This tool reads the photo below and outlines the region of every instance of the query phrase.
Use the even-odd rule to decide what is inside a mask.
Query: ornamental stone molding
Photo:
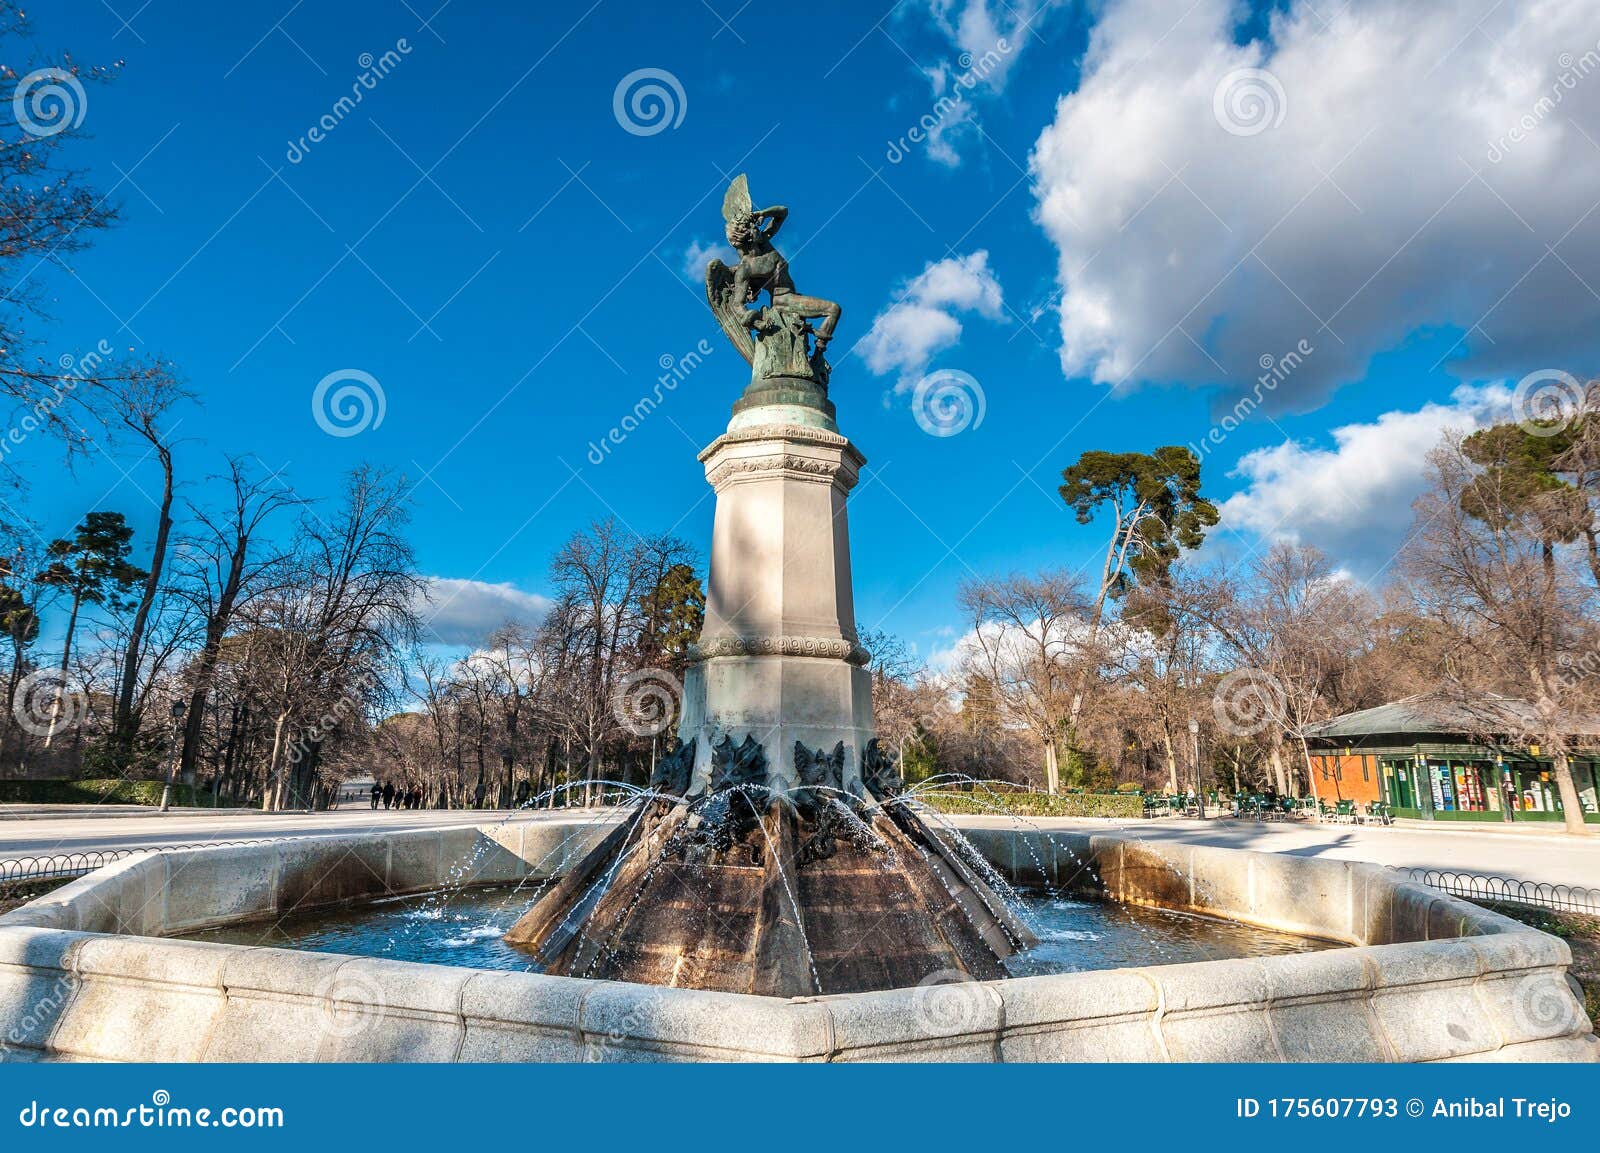
[[[848,487],[854,483],[854,475],[846,471],[843,463],[823,458],[803,456],[789,453],[775,454],[767,456],[735,457],[719,461],[707,470],[707,479],[715,487],[734,477],[760,473],[780,472],[786,474],[831,481],[838,477]]]
[[[763,473],[778,473],[803,479],[823,480],[839,484],[846,490],[853,487],[866,459],[845,436],[822,429],[790,424],[774,424],[734,430],[722,435],[700,454],[699,458],[706,466],[707,480],[716,488],[731,479]]]
[[[782,441],[792,444],[801,444],[838,449],[864,460],[845,435],[818,428],[793,424],[770,424],[732,430],[719,437],[699,455],[699,459],[704,462],[723,448],[742,443]]]
[[[824,638],[801,636],[756,637],[744,636],[722,636],[689,647],[689,659],[696,662],[719,657],[774,656],[798,656],[837,659],[862,668],[871,661],[871,653],[858,643],[842,638]]]

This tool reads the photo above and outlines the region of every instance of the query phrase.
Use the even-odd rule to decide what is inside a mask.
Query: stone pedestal
[[[515,925],[505,940],[537,957],[547,973],[788,997],[906,987],[952,971],[989,981],[1005,975],[1004,958],[1034,939],[986,880],[982,862],[936,836],[902,797],[898,771],[874,740],[870,679],[855,629],[846,502],[865,459],[838,430],[824,389],[814,382],[763,378],[740,401],[727,431],[699,456],[717,498],[705,624],[687,676],[678,745],[657,759],[648,790],[599,846],[562,877]]]
[[[727,737],[738,745],[750,737],[763,747],[769,780],[776,788],[796,785],[795,744],[828,753],[844,743],[844,785],[853,791],[859,784],[862,752],[874,735],[867,653],[858,642],[855,628],[846,501],[865,458],[836,428],[830,411],[805,404],[740,405],[728,430],[699,456],[717,498],[705,626],[686,684],[680,739],[696,745],[694,786],[705,788],[711,771],[713,745]]]

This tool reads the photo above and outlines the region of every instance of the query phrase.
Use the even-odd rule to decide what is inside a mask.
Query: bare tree
[[[108,421],[146,447],[159,464],[162,480],[156,530],[142,588],[127,630],[121,676],[112,722],[113,756],[124,765],[131,759],[139,727],[136,696],[150,615],[163,585],[165,567],[173,525],[172,510],[175,497],[172,430],[167,424],[174,407],[194,397],[164,368],[99,386],[110,397]]]
[[[315,773],[324,742],[354,713],[383,697],[388,677],[417,636],[416,606],[423,592],[409,543],[401,533],[407,521],[406,491],[400,479],[363,467],[349,476],[341,505],[328,521],[309,512],[303,519],[277,592],[261,598],[251,614],[253,626],[264,633],[261,646],[262,692],[271,711],[273,731],[267,768],[269,809],[307,807],[316,800]]]
[[[196,771],[208,695],[212,687],[224,637],[232,626],[241,600],[254,592],[263,575],[281,567],[281,555],[275,550],[262,550],[259,539],[264,526],[277,511],[302,502],[273,478],[257,478],[241,458],[229,458],[226,479],[232,499],[221,513],[191,506],[191,514],[200,530],[182,552],[183,588],[204,621],[204,641],[189,670],[189,698],[181,754],[181,770],[188,775]]]
[[[1126,720],[1136,727],[1147,727],[1160,749],[1170,790],[1175,794],[1185,791],[1180,778],[1180,764],[1188,765],[1192,758],[1188,730],[1189,721],[1199,723],[1210,710],[1202,707],[1206,686],[1216,673],[1215,635],[1209,623],[1216,613],[1217,591],[1213,583],[1194,578],[1182,567],[1175,564],[1165,580],[1135,589],[1127,599],[1119,624],[1111,631],[1109,666],[1132,691],[1124,701],[1132,706]],[[1189,765],[1198,775],[1199,766]]]
[[[1025,726],[1043,747],[1046,790],[1053,795],[1061,788],[1060,748],[1069,735],[1073,706],[1070,684],[1086,662],[1095,662],[1082,633],[1089,604],[1068,572],[1045,572],[1033,577],[1017,575],[997,580],[975,580],[963,585],[959,595],[969,626],[962,660],[968,677],[978,676],[991,689],[1007,720]]]
[[[1416,502],[1417,528],[1400,568],[1418,614],[1438,624],[1440,636],[1468,661],[1478,682],[1531,703],[1536,713],[1539,742],[1549,749],[1569,834],[1589,833],[1569,761],[1575,742],[1573,719],[1595,708],[1595,677],[1581,673],[1596,642],[1594,586],[1583,578],[1575,549],[1557,547],[1539,513],[1494,470],[1486,470],[1467,457],[1458,438],[1450,437],[1429,457],[1431,488]]]
[[[631,658],[641,651],[640,639],[647,626],[645,594],[660,587],[661,577],[676,565],[692,563],[693,553],[683,542],[670,538],[647,539],[636,535],[612,518],[593,523],[586,532],[575,533],[557,554],[550,568],[550,582],[570,621],[576,625],[580,657],[575,671],[579,678],[572,693],[579,744],[588,781],[604,779],[604,747],[624,731],[615,699],[624,677],[634,670]]]
[[[1279,542],[1249,565],[1242,580],[1223,581],[1207,615],[1238,665],[1217,687],[1215,701],[1218,721],[1235,735],[1282,734],[1296,743],[1312,796],[1321,800],[1306,738],[1306,726],[1343,710],[1351,702],[1348,687],[1354,669],[1372,644],[1375,608],[1364,589],[1335,572],[1324,553],[1312,546]],[[1279,792],[1298,792],[1283,766],[1279,740],[1268,745]]]

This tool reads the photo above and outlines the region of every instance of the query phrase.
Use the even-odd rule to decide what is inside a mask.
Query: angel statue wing
[[[749,194],[746,174],[741,173],[733,179],[725,194],[722,210],[724,220],[729,221],[749,215],[753,210],[753,203]]]
[[[723,331],[747,363],[753,363],[755,346],[748,327],[748,318],[744,303],[733,299],[734,271],[718,259],[712,259],[708,264],[706,274],[706,292],[711,309]]]
[[[747,363],[753,363],[756,348],[749,329],[749,316],[746,311],[746,301],[733,299],[734,270],[714,258],[707,266],[706,279],[707,297],[711,308],[722,329]],[[749,216],[753,209],[746,175],[741,173],[732,180],[725,194],[722,209],[723,219],[729,223]]]

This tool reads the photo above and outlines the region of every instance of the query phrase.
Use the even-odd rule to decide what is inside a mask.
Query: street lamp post
[[[164,785],[160,807],[160,811],[164,813],[169,810],[172,791],[178,767],[181,749],[179,740],[186,711],[185,701],[176,698],[171,705],[172,726],[167,777]]]
[[[1189,732],[1191,737],[1191,745],[1194,769],[1197,806],[1197,818],[1205,820],[1205,797],[1199,747],[1199,723],[1197,719],[1191,718],[1188,723]]]

